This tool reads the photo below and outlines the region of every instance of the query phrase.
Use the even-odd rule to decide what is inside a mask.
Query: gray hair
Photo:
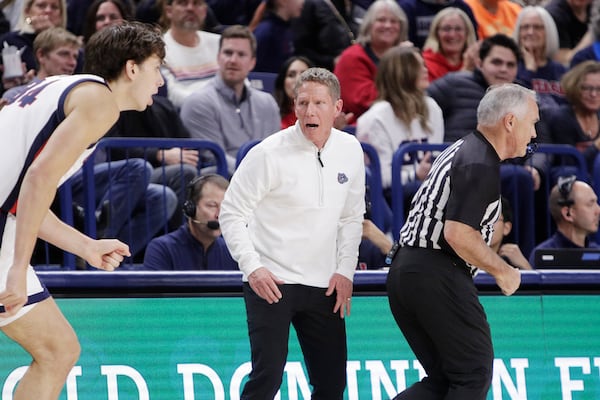
[[[371,29],[376,19],[376,14],[382,9],[386,8],[394,14],[400,23],[400,29],[398,41],[394,44],[396,45],[408,39],[408,19],[405,13],[395,0],[377,0],[371,4],[364,15],[359,28],[358,36],[356,40],[358,44],[365,45],[371,43]]]
[[[525,6],[518,15],[513,33],[513,39],[521,46],[519,38],[522,20],[527,14],[535,14],[540,17],[544,26],[545,36],[545,54],[547,58],[552,58],[559,49],[559,38],[557,28],[553,18],[545,8],[540,6]]]
[[[536,101],[536,93],[533,91],[517,84],[509,83],[505,84],[495,85],[489,87],[484,97],[481,100],[477,109],[477,116],[478,124],[484,126],[493,126],[499,122],[507,113],[512,113],[519,118],[523,118],[528,110],[527,103],[529,99]]]
[[[304,82],[315,82],[327,86],[333,100],[336,101],[340,98],[341,91],[339,82],[336,76],[330,71],[324,68],[314,67],[306,70],[298,78],[294,87],[294,98],[297,98],[299,89]]]

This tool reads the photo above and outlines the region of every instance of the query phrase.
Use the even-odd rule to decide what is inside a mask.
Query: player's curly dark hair
[[[84,72],[97,75],[109,81],[118,79],[127,61],[132,60],[136,63],[141,63],[152,55],[156,55],[162,60],[165,55],[165,46],[160,29],[152,25],[135,22],[127,22],[120,25],[115,25],[102,29],[91,36],[85,48]]]

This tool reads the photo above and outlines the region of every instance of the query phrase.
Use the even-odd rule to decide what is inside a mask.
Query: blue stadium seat
[[[228,178],[227,162],[224,151],[218,144],[206,140],[194,139],[138,138],[104,138],[97,143],[95,151],[86,161],[83,166],[84,184],[86,189],[85,196],[85,204],[80,205],[84,208],[85,216],[84,232],[91,237],[96,237],[96,213],[94,175],[95,155],[111,148],[129,148],[134,147],[141,148],[162,148],[166,149],[176,147],[190,149],[196,149],[200,151],[206,151],[212,154],[214,158],[214,164],[211,168],[215,169],[216,173]],[[59,189],[58,193],[60,204],[61,219],[67,223],[73,225],[73,216],[71,182],[67,180]],[[65,252],[63,266],[67,269],[75,269],[75,257]],[[201,159],[198,166],[198,173],[206,166]],[[110,158],[107,162],[111,162]]]
[[[236,155],[236,168],[238,167],[242,160],[246,155],[251,148],[258,144],[262,140],[256,139],[255,140],[251,140],[241,145]]]
[[[257,72],[253,71],[248,74],[248,79],[250,82],[251,86],[259,90],[272,94],[274,91],[275,86],[275,82],[277,75],[276,73],[264,72]]]
[[[362,149],[368,159],[365,163],[366,183],[368,192],[366,200],[371,202],[371,219],[376,226],[384,232],[388,231],[390,227],[391,211],[384,197],[383,193],[380,161],[376,149],[370,144],[361,142]]]

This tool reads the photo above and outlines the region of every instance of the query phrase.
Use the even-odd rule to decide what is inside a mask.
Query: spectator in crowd
[[[37,69],[35,57],[33,50],[33,42],[36,36],[42,31],[51,27],[59,27],[66,28],[66,12],[65,0],[25,0],[24,7],[20,16],[18,25],[16,30],[7,33],[0,37],[0,44],[2,47],[5,42],[9,45],[15,46],[21,51],[21,58],[24,64],[24,73],[22,77],[18,77],[2,80],[3,91],[7,89],[27,83],[33,78]],[[81,69],[81,56],[78,60],[78,68]]]
[[[424,48],[425,42],[431,31],[431,25],[439,13],[446,8],[453,8],[461,10],[466,16],[475,33],[477,30],[477,23],[470,6],[465,1],[461,0],[429,1],[425,0],[399,0],[398,3],[402,8],[406,15],[409,23],[408,30],[408,38],[417,48]]]
[[[256,59],[256,42],[254,36],[247,27],[231,26],[223,31],[220,40],[218,58],[219,71],[203,88],[187,97],[184,102],[180,114],[183,122],[192,137],[210,140],[220,145],[226,151],[230,172],[234,171],[237,152],[242,144],[251,140],[262,139],[280,129],[279,109],[272,95],[253,88],[246,82],[248,74],[254,67]]]
[[[342,51],[351,45],[354,40],[354,34],[345,19],[331,1],[315,0],[305,0],[300,17],[291,20],[291,26],[295,50],[295,54],[304,56],[312,61],[318,66],[333,70],[337,60]]]
[[[85,23],[83,26],[83,37],[84,43],[87,42],[93,33],[109,26],[124,23],[122,22],[132,20],[132,12],[130,3],[126,0],[96,0],[88,7],[85,19]]]
[[[274,85],[274,97],[279,108],[281,119],[281,130],[295,124],[297,118],[295,113],[293,99],[293,90],[296,82],[301,73],[313,66],[311,61],[307,58],[303,56],[292,56],[284,62],[276,78]]]
[[[590,11],[592,0],[550,0],[545,6],[555,22],[559,36],[559,51],[555,54],[554,59],[566,66],[568,66],[574,54],[578,51],[591,44],[592,40],[591,34],[587,32],[590,19]]]
[[[60,27],[54,27],[45,30],[36,36],[33,45],[33,51],[36,57],[38,67],[37,72],[32,81],[37,82],[50,76],[61,75],[73,75],[81,46],[81,42],[76,36],[65,29]],[[1,96],[10,103],[27,89],[28,84],[12,87]]]
[[[368,111],[358,118],[356,135],[359,140],[371,144],[377,151],[380,162],[383,188],[389,192],[392,184],[391,170],[393,154],[401,144],[412,142],[423,143],[442,143],[444,135],[444,123],[441,109],[431,97],[427,96],[425,91],[429,85],[427,70],[418,49],[411,47],[395,47],[387,51],[380,62],[376,77],[376,87],[379,94],[378,98]],[[425,179],[431,167],[431,154],[427,152],[419,158],[415,157],[405,161],[402,171],[402,181],[404,185],[415,181],[419,184]]]
[[[254,30],[257,46],[255,71],[277,73],[285,60],[292,56],[295,52],[293,34],[290,21],[294,18],[298,18],[301,14],[304,3],[304,0],[265,0],[265,9],[261,8],[264,13],[260,18],[260,21]]]
[[[432,82],[428,89],[428,93],[442,109],[445,125],[444,142],[453,142],[471,132],[477,125],[476,109],[479,102],[483,97],[488,87],[497,84],[515,82],[520,54],[518,46],[511,38],[505,35],[497,34],[483,41],[480,45],[478,66],[471,72],[454,72]]]
[[[576,52],[573,56],[570,63],[570,68],[572,68],[583,61],[590,60],[600,61],[600,1],[596,1],[593,8],[591,10],[590,22],[588,36],[591,37],[591,43],[587,46]]]
[[[220,175],[208,174],[196,178],[188,184],[186,201],[182,209],[187,221],[178,230],[151,240],[146,250],[144,260],[144,268],[151,270],[238,270],[237,264],[232,258],[221,235],[218,219],[225,191],[230,183]]]
[[[575,146],[584,156],[588,163],[590,173],[595,158],[599,151],[600,145],[600,62],[594,61],[585,61],[567,72],[561,79],[561,83],[567,102],[559,107],[542,111],[542,119],[539,130],[544,142],[548,142],[556,144],[565,144]]]
[[[32,361],[19,382],[14,394],[14,399],[57,399],[71,370],[80,355],[80,347],[75,333],[29,264],[34,243],[38,237],[82,258],[97,268],[112,270],[130,253],[126,245],[116,240],[93,240],[61,222],[49,209],[57,187],[75,171],[90,152],[90,146],[99,140],[116,120],[120,109],[132,108],[142,110],[151,100],[151,95],[164,83],[158,69],[165,51],[160,34],[138,24],[110,27],[91,39],[86,52],[86,68],[89,74],[46,78],[42,87],[31,85],[32,96],[23,96],[22,104],[16,101],[4,107],[0,113],[0,125],[14,130],[4,135],[1,160],[3,173],[1,222],[3,233],[1,253],[3,280],[0,302],[2,306],[2,332],[31,354]]]
[[[342,52],[336,65],[334,71],[340,82],[344,107],[344,112],[353,113],[356,119],[366,111],[377,97],[377,90],[375,86],[375,77],[379,60],[387,50],[405,41],[407,37],[407,28],[408,22],[406,16],[395,0],[376,0],[369,8],[362,21],[356,43]]]
[[[525,270],[531,270],[532,266],[522,252],[518,245],[514,243],[506,243],[505,241],[512,231],[513,223],[513,212],[509,200],[503,196],[501,198],[501,214],[497,221],[494,224],[494,231],[490,243],[490,247],[510,265],[517,268]]]
[[[520,47],[522,58],[519,62],[517,76],[518,82],[537,92],[538,104],[540,108],[555,107],[565,102],[564,96],[560,84],[560,80],[566,69],[563,65],[553,60],[554,55],[558,50],[558,35],[554,21],[548,12],[542,6],[526,6],[519,14],[514,30],[513,37]]]
[[[433,81],[445,75],[449,72],[453,72],[461,70],[473,70],[475,65],[476,60],[469,56],[473,51],[468,52],[467,50],[478,46],[473,25],[467,15],[460,9],[453,7],[448,7],[441,10],[435,17],[431,23],[429,33],[423,47],[423,56],[428,72],[429,80]]]
[[[153,24],[158,24],[166,30],[169,26],[169,22],[164,13],[164,0],[142,0],[137,2],[135,10],[135,19],[141,22]],[[219,34],[225,28],[217,20],[211,8],[207,2],[207,11],[203,26],[203,31]]]
[[[202,30],[207,14],[207,5],[205,0],[166,0],[164,7],[164,15],[170,26],[164,35],[166,47],[166,54],[164,67],[162,71],[167,84],[168,99],[179,109],[190,94],[201,89],[217,72],[218,68],[217,59],[219,44],[219,35]]]
[[[536,246],[530,256],[529,261],[535,268],[535,252],[540,249],[569,248],[600,248],[600,246],[588,237],[598,231],[600,216],[600,207],[598,203],[598,198],[591,186],[584,182],[579,180],[574,176],[559,177],[556,185],[552,188],[549,198],[549,211],[556,225],[557,230],[550,238]]]
[[[198,150],[190,148],[174,147],[165,149],[141,147],[113,147],[108,150],[111,160],[119,160],[129,158],[142,158],[146,160],[152,165],[153,169],[150,179],[150,183],[168,186],[177,195],[177,209],[181,209],[186,199],[186,186],[198,173],[200,157]],[[159,138],[182,139],[190,138],[189,133],[183,124],[177,110],[167,98],[156,95],[153,98],[153,104],[141,112],[130,110],[121,112],[119,119],[106,136],[114,137]],[[180,213],[173,213],[169,223],[169,230],[177,229],[181,225],[182,219]]]
[[[287,356],[290,324],[294,326],[304,353],[314,398],[342,399],[346,384],[347,349],[344,316],[350,313],[353,276],[357,265],[357,252],[361,237],[365,192],[365,174],[362,149],[356,138],[333,128],[334,118],[341,110],[339,82],[331,72],[322,68],[312,68],[301,74],[295,89],[295,105],[299,123],[265,139],[248,153],[233,176],[222,205],[220,220],[226,243],[243,274],[243,286],[251,348],[252,370],[242,392],[241,399],[273,399],[279,389]]]
[[[94,165],[93,180],[95,197],[93,201],[98,212],[104,211],[105,204],[109,203],[109,220],[105,230],[96,232],[96,237],[102,238],[115,237],[128,244],[133,261],[141,260],[141,256],[146,246],[156,234],[167,229],[166,223],[174,213],[177,207],[177,197],[169,187],[149,182],[153,170],[150,164],[141,158],[132,158],[127,160],[107,162],[100,162]],[[83,170],[79,170],[70,180],[74,202],[81,205],[85,204],[86,196],[89,190],[83,175]]]
[[[470,6],[477,21],[477,34],[479,39],[484,39],[492,36],[496,34],[504,34],[508,36],[512,35],[515,25],[517,17],[522,7],[517,3],[510,0],[464,0]]]

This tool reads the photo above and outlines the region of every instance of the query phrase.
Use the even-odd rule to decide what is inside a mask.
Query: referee
[[[414,196],[407,220],[400,232],[400,249],[393,261],[387,280],[387,290],[392,314],[411,348],[427,373],[426,377],[396,396],[395,399],[417,399],[472,400],[485,399],[491,382],[493,359],[493,350],[490,329],[472,277],[478,268],[492,275],[505,295],[512,295],[520,286],[520,272],[501,259],[488,245],[492,237],[494,223],[501,214],[499,166],[502,160],[526,155],[529,142],[536,137],[535,124],[539,119],[539,112],[534,92],[514,84],[505,84],[490,88],[479,104],[477,111],[478,125],[476,131],[458,140],[437,157],[428,176]]]

